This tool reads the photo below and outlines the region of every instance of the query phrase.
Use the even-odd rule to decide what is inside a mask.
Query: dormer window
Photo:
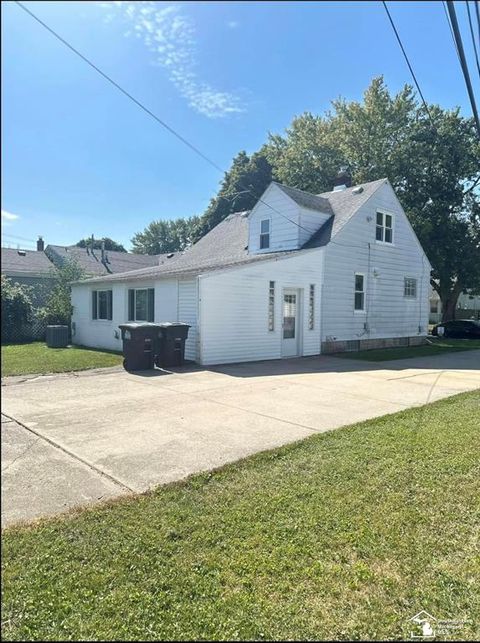
[[[377,212],[376,217],[376,241],[386,243],[393,243],[393,219],[392,215],[381,212]]]
[[[260,236],[260,243],[259,245],[260,249],[268,249],[270,246],[270,219],[265,219],[261,221]]]

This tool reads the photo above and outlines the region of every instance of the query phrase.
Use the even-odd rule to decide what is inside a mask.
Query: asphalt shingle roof
[[[117,274],[106,277],[89,279],[88,282],[103,281],[113,282],[118,281],[143,280],[160,277],[186,276],[228,267],[272,259],[290,254],[294,254],[299,251],[285,251],[254,255],[248,253],[248,212],[238,212],[230,215],[191,247],[169,259],[163,259],[160,265],[131,272],[127,274]]]
[[[311,238],[303,247],[308,248],[320,247],[327,244],[331,239],[337,235],[344,226],[361,206],[368,200],[379,187],[389,180],[384,178],[379,180],[354,186],[346,189],[330,192],[323,193],[318,196],[328,199],[333,213],[333,217],[327,221]]]
[[[329,214],[333,214],[333,212],[328,199],[323,195],[317,195],[295,188],[283,185],[276,182],[272,182],[299,205],[305,208],[314,210]]]
[[[234,266],[284,257],[297,254],[302,251],[326,245],[342,228],[354,214],[387,179],[376,181],[340,191],[315,195],[277,184],[284,192],[301,206],[332,214],[328,220],[301,249],[286,251],[257,254],[248,254],[248,212],[241,212],[230,215],[201,239],[193,246],[169,259],[162,255],[158,265],[123,273],[89,279],[89,282],[104,281],[111,282],[155,279],[161,277],[188,276]]]
[[[47,254],[55,261],[62,262],[69,259],[75,260],[86,273],[90,275],[107,275],[113,273],[121,273],[148,267],[157,266],[165,255],[147,255],[128,253],[116,251],[105,251],[108,258],[108,263],[103,264],[101,260],[101,250],[97,249],[93,251],[75,246],[61,246],[49,244],[46,249]]]
[[[49,276],[49,271],[55,267],[44,253],[40,251],[20,250],[9,248],[1,248],[1,271],[8,276],[8,274],[19,273],[32,276],[36,275]]]

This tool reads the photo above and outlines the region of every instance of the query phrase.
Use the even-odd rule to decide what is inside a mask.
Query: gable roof
[[[249,212],[239,212],[228,216],[194,245],[169,259],[161,255],[160,262],[153,266],[125,273],[113,274],[81,281],[94,282],[99,281],[108,282],[146,280],[164,277],[172,277],[194,275],[215,270],[294,255],[300,252],[326,245],[342,228],[355,213],[387,179],[382,179],[339,191],[315,195],[275,183],[284,192],[303,207],[331,213],[330,219],[299,249],[257,254],[248,254],[248,220]]]
[[[146,255],[115,251],[106,251],[106,256],[109,260],[104,263],[102,261],[101,250],[97,249],[93,250],[74,246],[61,246],[49,244],[45,250],[46,254],[50,257],[53,262],[60,265],[67,260],[75,260],[83,270],[89,275],[106,275],[114,273],[122,273],[147,267],[156,266],[166,255]]]
[[[7,275],[11,274],[17,276],[21,275],[30,276],[42,276],[49,277],[50,269],[55,268],[44,252],[40,251],[22,250],[7,248],[1,248],[1,272]]]
[[[309,209],[322,212],[326,214],[334,214],[330,204],[329,199],[324,196],[326,195],[317,195],[295,188],[283,185],[274,181],[271,182],[279,188],[300,206]]]
[[[249,210],[232,214],[228,216],[194,245],[182,252],[176,253],[174,257],[163,260],[156,266],[133,271],[126,274],[118,274],[84,280],[80,283],[97,281],[108,282],[145,280],[163,277],[186,276],[220,269],[233,266],[263,261],[291,254],[296,254],[298,250],[283,251],[254,255],[248,253],[248,220]]]

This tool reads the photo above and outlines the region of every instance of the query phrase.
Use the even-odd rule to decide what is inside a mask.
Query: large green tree
[[[480,147],[472,119],[462,117],[458,110],[445,110],[431,104],[427,112],[417,101],[412,88],[406,85],[396,96],[390,93],[381,78],[375,78],[365,93],[362,101],[347,101],[340,99],[333,102],[331,111],[323,117],[306,113],[296,118],[284,136],[271,136],[265,151],[275,174],[282,182],[317,193],[331,188],[336,171],[342,164],[349,167],[355,184],[388,176],[433,266],[432,285],[441,297],[445,320],[454,317],[458,296],[463,291],[480,289],[480,245],[479,220]]]
[[[241,151],[234,159],[230,170],[226,172],[217,195],[211,200],[207,209],[201,218],[197,233],[198,238],[203,236],[230,214],[251,209],[261,196],[272,179],[272,167],[262,150],[249,157],[245,151]]]
[[[174,220],[155,220],[146,227],[143,232],[136,233],[132,239],[132,249],[134,253],[141,254],[159,254],[180,251],[186,248],[197,240],[197,232],[200,219],[196,216],[188,218],[181,218]]]

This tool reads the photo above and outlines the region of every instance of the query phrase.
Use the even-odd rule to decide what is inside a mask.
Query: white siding
[[[200,356],[202,364],[212,364],[270,359],[281,358],[282,323],[282,288],[301,288],[301,355],[312,355],[320,353],[320,301],[322,277],[322,249],[303,252],[296,257],[263,262],[219,273],[202,276],[199,281],[200,303]],[[270,281],[275,281],[275,331],[268,331],[268,297]],[[315,284],[315,325],[313,330],[308,330],[308,292],[310,284]]]
[[[248,247],[250,253],[269,252],[281,250],[294,249],[299,248],[299,221],[300,207],[273,183],[262,196],[263,203],[259,201],[252,211],[249,217],[249,236]],[[263,219],[271,220],[270,245],[269,250],[260,250],[260,226]]]
[[[185,358],[196,361],[198,357],[197,343],[198,343],[197,321],[198,313],[198,279],[185,281],[181,280],[178,283],[178,312],[177,321],[191,325],[185,347]]]
[[[399,337],[427,334],[429,302],[429,281],[430,265],[390,185],[385,184],[376,191],[326,248],[325,261],[325,276],[323,296],[323,321],[322,340],[338,340]],[[394,245],[375,243],[376,209],[381,209],[394,215]],[[354,312],[354,272],[364,273],[366,282],[366,314]],[[417,278],[417,298],[413,299],[404,297],[404,277]]]
[[[122,347],[121,334],[119,330],[119,324],[128,322],[128,288],[155,288],[155,309],[154,318],[155,322],[168,321],[177,321],[177,280],[164,280],[155,282],[123,282],[111,284],[105,283],[73,285],[72,290],[72,304],[74,308],[72,320],[75,324],[75,333],[73,337],[74,344],[121,351]],[[92,290],[112,289],[112,320],[92,320]]]

